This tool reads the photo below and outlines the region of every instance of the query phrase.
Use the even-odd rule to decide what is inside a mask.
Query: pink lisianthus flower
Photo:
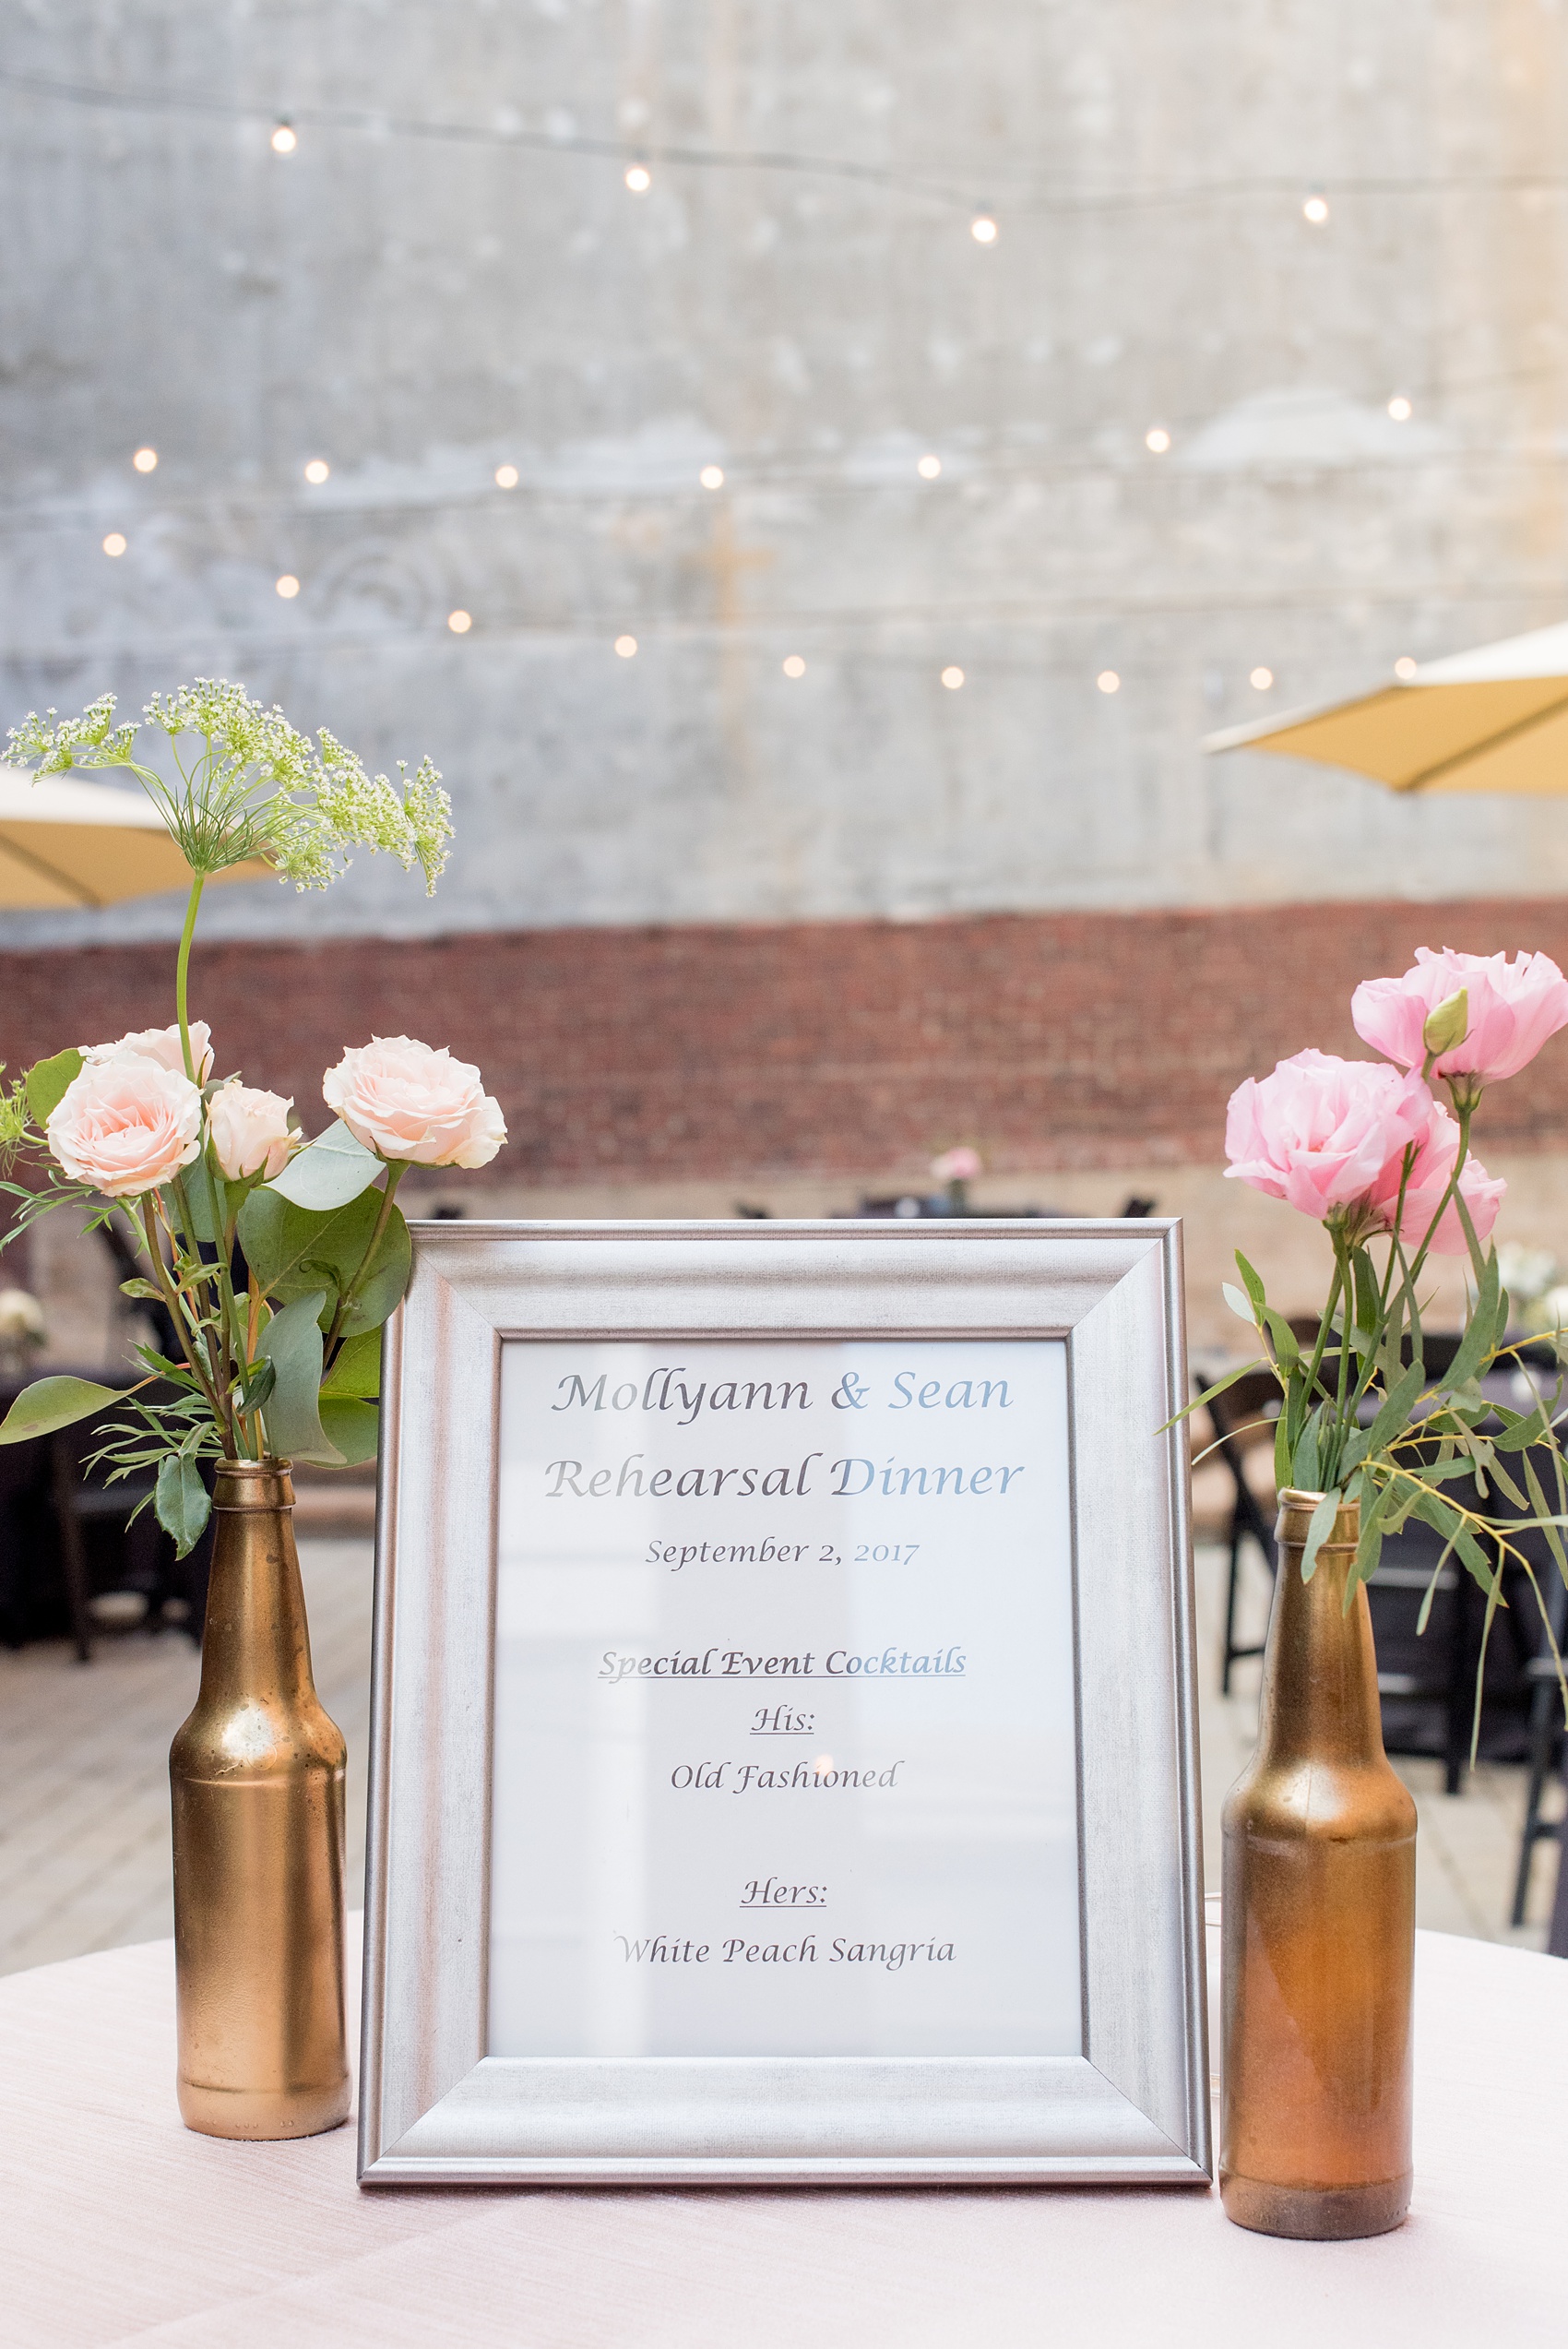
[[[1467,996],[1468,1021],[1463,1040],[1436,1057],[1432,1074],[1455,1082],[1457,1097],[1472,1102],[1485,1085],[1515,1075],[1531,1061],[1548,1039],[1568,1022],[1568,984],[1556,963],[1544,954],[1521,953],[1512,963],[1504,954],[1482,957],[1445,948],[1439,952],[1419,948],[1414,966],[1401,978],[1381,978],[1361,983],[1351,999],[1352,1020],[1360,1037],[1402,1067],[1420,1069],[1425,1060],[1424,1027],[1431,1013],[1463,989]]]
[[[939,1155],[931,1162],[930,1171],[932,1177],[942,1183],[965,1182],[977,1178],[983,1171],[983,1162],[979,1151],[969,1146],[957,1146]]]
[[[323,1097],[358,1141],[385,1160],[436,1166],[477,1167],[490,1163],[507,1138],[499,1103],[483,1092],[480,1070],[415,1039],[374,1039],[365,1047],[349,1049],[323,1080]]]
[[[80,1047],[83,1061],[97,1066],[129,1056],[149,1059],[182,1077],[186,1071],[178,1024],[166,1028],[130,1032],[113,1043]],[[214,1057],[208,1024],[203,1021],[192,1021],[188,1028],[196,1083],[204,1083],[211,1074]]]
[[[259,1174],[269,1182],[280,1172],[303,1137],[290,1127],[289,1115],[293,1103],[270,1091],[246,1087],[236,1079],[216,1089],[208,1102],[208,1128],[220,1171],[228,1181],[241,1181]]]
[[[46,1122],[45,1134],[51,1153],[68,1175],[112,1198],[136,1197],[160,1187],[196,1157],[200,1149],[201,1093],[181,1072],[145,1055],[119,1055],[86,1066],[66,1090]]]
[[[1397,1166],[1407,1148],[1426,1135],[1435,1104],[1420,1076],[1380,1063],[1352,1062],[1309,1049],[1278,1063],[1269,1077],[1245,1080],[1229,1098],[1226,1133],[1227,1174],[1320,1220],[1368,1202],[1391,1162]]]
[[[1405,1193],[1399,1235],[1408,1246],[1420,1246],[1448,1187],[1458,1151],[1460,1134],[1458,1123],[1441,1104],[1434,1103],[1427,1133],[1419,1145]],[[1491,1178],[1478,1159],[1467,1154],[1457,1186],[1479,1241],[1484,1245],[1492,1231],[1507,1186],[1504,1178]],[[1389,1161],[1372,1194],[1372,1203],[1379,1211],[1375,1229],[1392,1231],[1403,1169],[1403,1152]],[[1456,1205],[1450,1201],[1434,1231],[1430,1246],[1436,1254],[1460,1257],[1467,1252],[1467,1243]]]

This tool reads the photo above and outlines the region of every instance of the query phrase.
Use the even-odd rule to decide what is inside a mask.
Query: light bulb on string
[[[785,658],[782,663],[783,674],[792,679],[798,679],[805,674],[806,663],[803,658],[798,655],[792,654]]]
[[[944,667],[941,673],[940,680],[943,686],[950,690],[956,690],[961,688],[965,683],[965,673],[962,668],[955,664]]]
[[[940,457],[933,453],[928,453],[921,456],[918,461],[916,471],[922,480],[932,481],[940,477],[942,470],[942,462]]]
[[[700,484],[707,490],[717,491],[723,486],[725,479],[723,470],[716,464],[708,464],[702,468],[698,476]]]
[[[517,487],[519,479],[518,469],[514,465],[507,463],[496,468],[493,478],[497,485],[504,489],[509,490]]]
[[[127,541],[124,534],[113,531],[102,539],[101,545],[104,554],[113,559],[121,556],[127,551]]]
[[[1112,670],[1107,669],[1099,673],[1096,680],[1099,690],[1104,695],[1114,695],[1120,688],[1121,679],[1118,674]]]
[[[1399,679],[1407,682],[1418,675],[1419,664],[1413,657],[1405,654],[1396,659],[1394,664],[1394,674]]]
[[[1171,446],[1171,435],[1164,426],[1156,425],[1148,430],[1145,436],[1146,447],[1156,455],[1167,453]]]
[[[298,145],[297,134],[288,121],[279,121],[271,133],[270,143],[272,150],[279,155],[291,155],[296,151]]]
[[[999,226],[994,217],[982,209],[972,218],[970,225],[970,233],[973,240],[983,245],[990,245],[997,241],[999,234]]]
[[[1407,396],[1396,394],[1387,400],[1387,413],[1394,422],[1400,423],[1409,421],[1413,413],[1413,404]]]
[[[331,468],[326,460],[318,458],[307,461],[303,469],[304,479],[309,484],[318,486],[326,483],[329,477]]]
[[[155,470],[159,462],[158,452],[150,447],[145,446],[135,451],[132,461],[134,468],[138,473],[148,474]]]
[[[630,634],[623,634],[614,640],[614,650],[619,657],[628,660],[636,656],[638,649],[637,639]]]
[[[1259,691],[1268,691],[1273,686],[1275,681],[1273,673],[1267,667],[1259,665],[1250,672],[1250,682],[1253,688]]]
[[[1307,195],[1302,205],[1302,216],[1311,225],[1321,225],[1326,223],[1330,216],[1329,206],[1326,198],[1320,191],[1314,190]]]
[[[283,574],[275,581],[275,590],[278,596],[286,601],[291,601],[297,597],[301,590],[301,582],[296,576],[290,574]]]
[[[449,631],[456,635],[465,635],[471,630],[473,624],[471,616],[468,611],[458,607],[448,614],[446,624]]]
[[[628,190],[637,196],[646,193],[651,188],[651,173],[642,163],[635,163],[627,168],[624,173],[624,184]]]

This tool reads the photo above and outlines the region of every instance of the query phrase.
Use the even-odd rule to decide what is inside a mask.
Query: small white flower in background
[[[148,1056],[126,1054],[84,1067],[49,1116],[45,1129],[49,1151],[69,1176],[112,1198],[132,1198],[160,1187],[199,1155],[202,1103],[200,1091],[181,1073]]]
[[[303,1138],[288,1122],[292,1102],[269,1091],[247,1087],[235,1078],[213,1091],[208,1105],[209,1133],[220,1171],[228,1181],[240,1181],[260,1174],[269,1182],[278,1175]]]
[[[477,1167],[490,1163],[507,1138],[499,1103],[483,1092],[480,1070],[415,1039],[376,1038],[366,1047],[350,1048],[323,1081],[323,1098],[361,1144],[386,1160],[436,1166]]]
[[[1498,1246],[1499,1283],[1507,1291],[1515,1307],[1521,1309],[1541,1299],[1557,1280],[1558,1267],[1556,1258],[1550,1250],[1511,1241]]]
[[[41,1346],[46,1341],[47,1329],[42,1306],[30,1294],[15,1287],[0,1288],[0,1348],[19,1351],[30,1346]]]
[[[185,1075],[184,1060],[178,1024],[167,1028],[131,1031],[113,1043],[79,1047],[85,1064],[100,1066],[128,1057],[147,1058],[179,1075]],[[204,1021],[192,1021],[188,1028],[196,1081],[202,1084],[210,1075],[214,1059],[209,1026]]]
[[[977,1178],[983,1171],[983,1162],[978,1151],[967,1146],[959,1146],[941,1154],[931,1162],[930,1172],[933,1178],[944,1183],[965,1182]]]

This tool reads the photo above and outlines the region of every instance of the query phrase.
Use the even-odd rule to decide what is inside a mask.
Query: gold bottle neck
[[[215,1480],[215,1530],[203,1645],[201,1699],[204,1705],[255,1698],[284,1706],[315,1699],[305,1610],[292,1523],[293,1486],[285,1462],[220,1462]]]
[[[1288,1490],[1281,1493],[1277,1533],[1279,1559],[1265,1661],[1259,1738],[1260,1749],[1274,1759],[1307,1756],[1348,1766],[1385,1766],[1372,1623],[1364,1587],[1359,1586],[1347,1607],[1346,1590],[1360,1535],[1360,1505],[1341,1505],[1329,1536],[1319,1548],[1312,1580],[1302,1582],[1301,1561],[1309,1526],[1321,1495]]]

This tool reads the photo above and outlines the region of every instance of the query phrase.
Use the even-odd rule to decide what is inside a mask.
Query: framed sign
[[[386,1340],[360,2145],[363,2182],[1203,2181],[1209,2150],[1185,1439],[1165,1424],[1183,1397],[1179,1226],[1170,1222],[414,1224],[414,1275]]]

